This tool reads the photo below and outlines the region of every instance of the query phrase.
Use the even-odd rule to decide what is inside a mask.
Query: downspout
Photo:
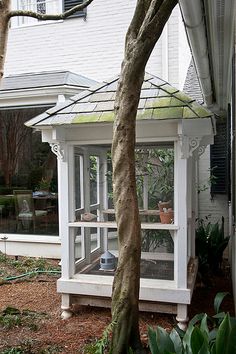
[[[199,79],[203,95],[205,104],[209,107],[213,104],[213,92],[211,80],[210,67],[209,61],[207,41],[205,24],[204,19],[204,15],[201,0],[179,0],[179,4],[181,9],[183,19],[189,43],[192,53],[195,64],[196,69]]]

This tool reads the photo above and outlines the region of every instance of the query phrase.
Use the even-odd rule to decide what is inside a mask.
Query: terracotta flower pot
[[[172,210],[170,210],[166,212],[160,211],[160,219],[162,224],[170,224],[174,222],[174,211]]]

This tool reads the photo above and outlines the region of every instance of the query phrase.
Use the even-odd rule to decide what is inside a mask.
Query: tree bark
[[[138,0],[133,18],[126,35],[125,52],[115,102],[115,119],[113,131],[112,156],[113,170],[113,188],[119,244],[119,258],[113,284],[112,303],[112,322],[114,323],[112,341],[112,354],[119,354],[127,353],[129,346],[137,353],[142,353],[143,351],[140,339],[138,306],[139,300],[140,263],[141,253],[141,231],[136,190],[135,169],[135,131],[136,117],[141,88],[143,82],[146,64],[157,41],[177,1],[173,0]]]
[[[6,51],[8,34],[9,26],[8,15],[10,11],[10,1],[8,0],[0,0],[0,85],[1,83],[1,79],[3,76],[4,70],[4,66]]]

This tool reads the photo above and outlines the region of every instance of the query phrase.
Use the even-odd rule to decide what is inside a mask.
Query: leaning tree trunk
[[[0,0],[0,86],[1,84],[1,80],[3,76],[4,72],[4,64],[6,52],[8,34],[9,26],[9,20],[8,15],[10,11],[10,1],[8,0]]]
[[[146,64],[155,45],[174,7],[178,0],[138,0],[134,15],[126,36],[125,51],[115,102],[115,119],[113,133],[112,155],[113,171],[113,188],[119,244],[119,258],[113,284],[112,303],[112,320],[113,324],[112,349],[112,354],[125,354],[130,346],[137,354],[142,352],[139,330],[139,318],[138,313],[141,243],[141,231],[136,190],[135,171],[135,134],[136,116]]]
[[[137,77],[134,71],[131,77],[132,65],[128,65],[123,70],[118,89],[119,94],[117,101],[117,116],[114,131],[112,151],[113,170],[114,196],[119,239],[119,260],[113,286],[112,311],[113,321],[117,322],[113,332],[113,353],[125,353],[125,349],[130,346],[136,349],[141,347],[139,335],[138,308],[141,246],[140,227],[139,215],[136,191],[135,170],[135,158],[134,154],[135,142],[135,121],[141,86],[143,79],[143,72]]]

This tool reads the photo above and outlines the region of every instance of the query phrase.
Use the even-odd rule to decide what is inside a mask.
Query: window
[[[70,9],[74,6],[83,3],[83,0],[13,0],[13,8],[19,10],[27,10],[37,12],[43,14],[58,14],[62,12],[66,11]],[[12,27],[17,27],[27,25],[32,25],[42,22],[36,19],[28,17],[13,17],[12,20]],[[69,17],[82,17],[86,15],[86,9],[77,12]]]
[[[56,157],[52,152],[49,145],[41,142],[41,136],[40,132],[34,132],[23,124],[30,119],[46,110],[44,108],[36,108],[0,110],[0,140],[1,144],[0,155],[0,234],[6,234],[47,235],[54,236],[58,236],[59,232],[58,227],[58,204],[57,181],[57,172]]]
[[[64,6],[63,11],[66,11],[70,9],[76,5],[82,4],[83,2],[83,0],[64,0]],[[70,18],[73,17],[82,17],[86,16],[86,9],[85,9],[81,11],[77,11],[74,15],[70,16]]]
[[[226,194],[229,192],[228,187],[229,189],[228,176],[228,162],[227,164],[228,156],[228,144],[227,129],[227,125],[226,121],[221,121],[216,123],[217,133],[214,139],[214,144],[210,146],[211,162],[211,172],[214,177],[214,182],[211,186],[211,194]]]

